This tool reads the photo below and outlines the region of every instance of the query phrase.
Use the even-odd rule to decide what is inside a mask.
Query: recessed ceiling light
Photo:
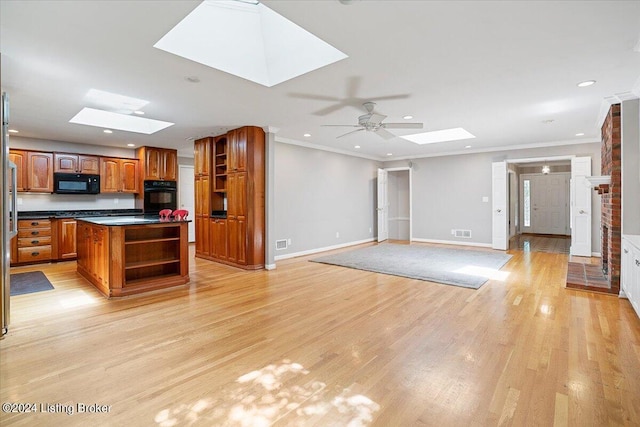
[[[391,156],[394,154],[391,153],[387,153],[387,156]]]
[[[584,81],[577,84],[578,87],[587,87],[592,85],[596,83],[596,81],[594,80],[587,80],[589,81]]]
[[[554,122],[556,120],[552,119],[545,119],[547,120],[543,120],[542,123],[545,124],[550,124]]]
[[[586,134],[582,133],[576,133],[575,136],[583,136]]]
[[[142,115],[146,114],[142,111],[138,110],[133,112],[135,113],[134,114],[138,115]]]
[[[107,134],[112,134],[113,132],[112,130],[108,129],[104,129],[103,132]]]
[[[130,147],[135,147],[135,144],[131,143],[128,143],[127,146]]]
[[[408,120],[414,119],[413,118],[413,116],[411,115],[405,115],[403,118],[403,119]]]
[[[359,145],[357,145],[355,146],[353,147],[357,149],[361,148]]]
[[[453,128],[451,129],[447,129],[410,135],[401,136],[401,138],[406,139],[417,144],[428,144],[442,142],[475,138],[475,136],[462,128]]]
[[[176,55],[265,86],[270,87],[346,58],[345,54],[286,18],[259,2],[206,0],[201,3],[157,42],[154,47]]]
[[[85,107],[68,122],[73,123],[106,128],[110,128],[119,130],[147,134],[152,134],[175,124],[174,123],[122,114]]]
[[[312,135],[308,133],[306,133],[302,136],[306,137],[310,137]]]
[[[11,133],[19,133],[19,131],[15,129],[9,129],[8,132]]]
[[[472,147],[471,145],[466,145],[465,148],[468,149]]]

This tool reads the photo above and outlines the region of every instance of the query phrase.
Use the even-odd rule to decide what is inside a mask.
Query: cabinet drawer
[[[18,233],[18,237],[21,238],[42,237],[43,236],[51,236],[51,227],[47,228],[32,228],[20,229],[19,227]]]
[[[51,236],[33,236],[35,237],[23,238],[18,238],[18,248],[24,248],[38,246],[45,246],[51,244]]]
[[[18,229],[35,227],[40,228],[46,228],[51,226],[51,220],[47,219],[24,219],[18,221]]]
[[[26,248],[18,248],[18,263],[37,261],[51,260],[51,246],[49,245],[47,246],[37,246]]]

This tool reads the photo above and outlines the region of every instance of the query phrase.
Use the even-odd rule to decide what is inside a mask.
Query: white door
[[[194,184],[194,166],[180,165],[179,168],[179,191],[178,196],[179,200],[178,202],[180,209],[186,209],[189,213],[188,218],[192,220],[188,225],[188,242],[195,242],[195,212],[194,205],[195,207]]]
[[[567,215],[567,176],[564,174],[552,174],[548,175],[538,175],[533,177],[532,196],[532,233],[547,234],[564,235],[568,234]]]
[[[508,181],[507,164],[504,162],[496,162],[492,163],[492,249],[508,250],[508,237],[509,233],[507,201]]]
[[[388,239],[388,196],[387,198],[388,190],[388,172],[383,169],[378,169],[377,190],[377,239],[379,243]]]
[[[586,176],[591,176],[591,157],[576,157],[571,159],[571,183],[570,187],[571,211],[571,247],[570,251],[571,255],[580,256],[591,256],[591,223],[592,219],[591,204],[592,190],[587,184]]]

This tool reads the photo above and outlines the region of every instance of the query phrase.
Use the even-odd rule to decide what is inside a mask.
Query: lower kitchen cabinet
[[[56,219],[57,224],[56,228],[57,234],[56,238],[57,248],[56,258],[59,260],[66,260],[75,259],[77,256],[77,244],[76,240],[77,232],[77,223],[75,219],[70,218],[68,219]]]
[[[640,236],[622,236],[622,243],[621,276],[621,285],[623,290],[639,317],[640,317]]]
[[[210,231],[211,257],[221,260],[227,260],[228,256],[227,243],[227,223],[226,219],[210,219]]]
[[[17,258],[17,263],[22,264],[22,263],[43,262],[51,261],[52,257],[52,239],[51,220],[47,219],[28,219],[18,221]]]

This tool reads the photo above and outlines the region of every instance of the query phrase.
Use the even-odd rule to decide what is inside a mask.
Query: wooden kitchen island
[[[94,217],[90,218],[78,218],[77,243],[77,272],[88,280],[107,298],[124,296],[181,285],[189,283],[188,258],[188,221],[167,221],[156,218],[134,217]]]

